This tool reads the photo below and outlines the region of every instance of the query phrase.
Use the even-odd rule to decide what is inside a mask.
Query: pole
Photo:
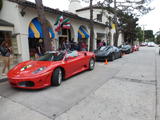
[[[145,43],[144,32],[144,24],[143,27],[143,40]]]
[[[43,4],[42,1],[43,0],[35,0],[36,4],[37,11],[38,17],[42,26],[42,31],[44,39],[44,47],[46,52],[51,50],[51,40],[49,35],[49,31],[47,27],[47,21],[45,17]]]
[[[143,41],[145,42],[145,34],[144,30],[145,28],[144,27],[147,25],[145,24],[140,25],[143,27]]]
[[[93,51],[93,43],[95,42],[93,42],[94,28],[93,14],[93,5],[92,4],[93,0],[90,0],[90,46],[89,51]]]

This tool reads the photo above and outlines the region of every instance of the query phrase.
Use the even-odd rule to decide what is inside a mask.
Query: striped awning
[[[29,32],[28,37],[31,38],[45,38],[43,36],[42,27],[40,21],[39,22],[38,18],[34,18],[29,25],[29,29],[28,34]],[[55,38],[55,35],[51,27],[48,27],[50,38]]]
[[[89,35],[86,30],[82,27],[80,27],[78,31],[78,38],[82,39],[83,38],[89,38]]]

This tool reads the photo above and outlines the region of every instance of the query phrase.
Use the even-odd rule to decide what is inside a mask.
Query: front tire
[[[111,56],[111,61],[114,61],[115,60],[115,56],[114,52]]]
[[[53,73],[51,81],[53,86],[59,86],[61,84],[63,76],[62,70],[60,68],[56,68]]]
[[[92,57],[89,62],[89,70],[93,70],[95,65],[95,61]]]

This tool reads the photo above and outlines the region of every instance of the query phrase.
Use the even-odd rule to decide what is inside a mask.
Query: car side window
[[[117,53],[119,50],[119,49],[115,47],[114,48],[114,49]]]
[[[76,51],[72,51],[68,53],[67,53],[66,57],[68,58],[69,57],[77,57],[78,56],[78,52]]]
[[[115,48],[113,46],[110,48],[112,52],[113,50],[114,52]]]

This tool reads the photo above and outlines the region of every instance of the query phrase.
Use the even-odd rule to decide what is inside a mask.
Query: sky
[[[141,26],[144,26],[144,29],[149,30],[147,29],[152,30],[153,30],[155,34],[157,31],[160,31],[160,0],[153,0],[151,4],[150,3],[151,7],[154,7],[154,10],[150,11],[149,13],[145,15],[140,18],[139,23]]]
[[[158,31],[160,31],[160,0],[152,0],[151,4],[149,5],[153,8],[155,9],[149,12],[149,13],[139,18],[138,24],[142,27],[142,30],[144,27],[144,30],[153,30],[154,34],[155,33]],[[69,0],[42,0],[44,5],[52,8],[58,8],[63,11],[64,10],[68,10],[69,2]],[[90,5],[84,2],[81,2],[81,5],[84,6],[84,7]],[[94,2],[95,3],[99,1],[100,0],[93,0]],[[27,0],[33,2],[36,0]]]

